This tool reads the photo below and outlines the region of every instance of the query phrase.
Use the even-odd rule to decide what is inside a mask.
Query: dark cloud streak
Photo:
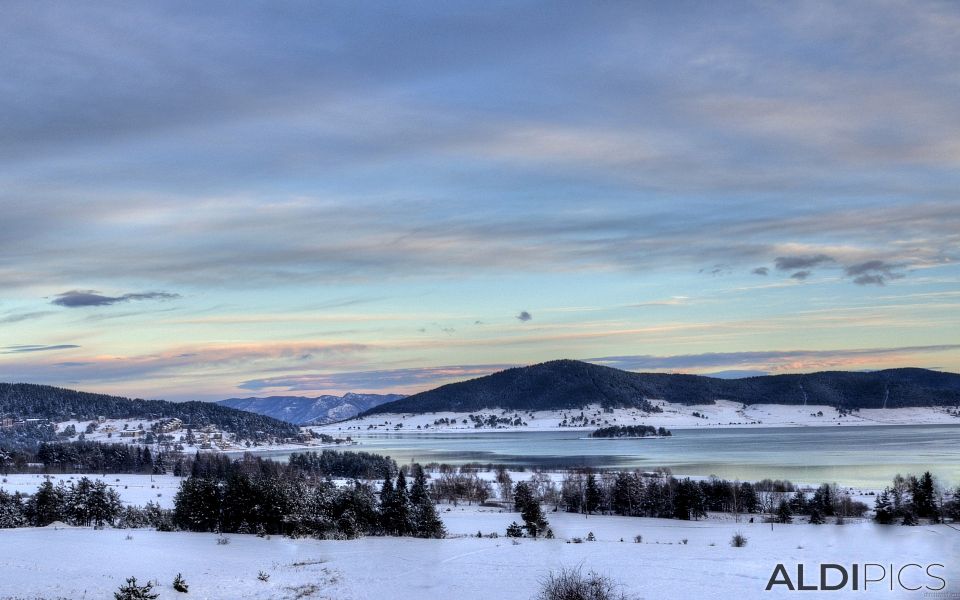
[[[153,300],[160,300],[164,301],[180,298],[179,294],[163,292],[128,293],[118,296],[105,296],[93,290],[72,290],[58,295],[51,303],[57,305],[69,308],[92,307],[105,306],[132,301]]]

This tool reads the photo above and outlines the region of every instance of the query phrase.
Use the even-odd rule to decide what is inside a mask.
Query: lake
[[[653,469],[666,466],[679,475],[715,475],[729,479],[755,480],[765,478],[776,478],[808,483],[832,482],[859,487],[883,487],[897,473],[920,473],[927,469],[951,485],[960,484],[960,425],[712,429],[675,430],[672,437],[636,439],[588,439],[585,431],[506,431],[430,433],[397,432],[351,433],[359,445],[340,449],[372,452],[391,456],[399,462],[442,462],[452,464],[475,462],[553,469],[576,467]],[[283,458],[290,453],[266,452],[270,457]]]

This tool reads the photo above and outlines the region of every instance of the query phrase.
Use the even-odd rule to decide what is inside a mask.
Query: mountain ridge
[[[10,416],[22,419],[42,419],[54,422],[69,420],[95,420],[100,416],[110,419],[145,418],[178,418],[186,424],[198,428],[209,424],[236,435],[240,439],[263,441],[273,438],[295,438],[301,434],[296,426],[270,417],[202,401],[174,402],[162,400],[147,400],[80,391],[46,385],[22,383],[0,383],[0,417]]]
[[[348,419],[384,403],[401,399],[406,396],[399,394],[363,394],[348,392],[342,396],[330,395],[323,395],[315,397],[297,396],[282,396],[231,398],[215,402],[220,405],[267,416],[298,425],[318,425]]]
[[[445,412],[474,412],[487,409],[526,410],[550,410],[579,408],[590,403],[612,408],[633,407],[654,412],[658,410],[651,400],[685,404],[711,404],[718,400],[729,400],[750,404],[826,405],[846,410],[865,408],[960,405],[960,374],[917,368],[897,368],[870,372],[826,371],[803,374],[766,375],[732,379],[724,379],[698,375],[659,373],[637,373],[575,360],[564,359],[509,369],[474,379],[446,385],[372,408],[362,414]]]

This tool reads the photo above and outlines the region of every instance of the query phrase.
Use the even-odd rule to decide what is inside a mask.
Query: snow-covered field
[[[493,410],[477,411],[477,415],[494,415],[498,417],[519,417],[526,425],[504,427],[511,430],[528,431],[568,430],[573,427],[559,425],[565,420],[584,414],[588,423],[574,428],[595,429],[601,426],[645,424],[673,429],[731,427],[753,426],[758,427],[793,427],[834,425],[847,426],[927,424],[960,424],[960,418],[943,407],[927,407],[884,409],[864,409],[842,417],[833,407],[766,404],[749,405],[745,408],[738,402],[718,401],[707,405],[685,405],[663,402],[655,402],[663,409],[662,413],[648,413],[633,409],[615,409],[611,412],[605,412],[598,406],[590,406],[583,410],[534,411],[530,412]],[[440,412],[423,414],[378,414],[313,428],[316,432],[331,434],[349,435],[350,431],[391,431],[399,428],[404,431],[493,431],[493,428],[476,428],[467,413]],[[436,422],[449,419],[450,424]]]
[[[806,564],[808,575],[819,563],[895,565],[941,563],[933,572],[948,580],[947,592],[960,592],[960,532],[945,526],[883,527],[867,523],[852,525],[771,525],[742,523],[689,522],[549,513],[556,540],[520,540],[461,537],[451,539],[371,538],[348,541],[325,541],[229,535],[230,544],[218,545],[214,534],[164,533],[144,530],[26,529],[0,531],[0,598],[108,599],[127,576],[159,581],[160,598],[259,599],[315,598],[401,600],[427,597],[458,600],[531,599],[549,570],[577,566],[610,576],[621,583],[624,591],[636,598],[759,598],[794,597],[781,586],[770,592],[763,591],[777,563],[785,563],[794,578],[796,563]],[[470,507],[442,514],[452,536],[503,531],[518,515],[512,513],[482,512]],[[804,592],[803,597],[848,598],[923,598],[923,592],[890,591],[888,580],[864,591]],[[939,585],[939,581],[920,577],[920,571],[906,570],[904,585]],[[178,572],[190,583],[190,594],[182,597],[169,585]],[[733,549],[728,542],[736,530],[748,537],[747,547]],[[593,531],[597,542],[566,543],[572,536],[584,537]],[[260,570],[270,575],[267,583],[257,579]]]
[[[73,474],[44,476],[40,474],[9,474],[0,478],[0,488],[11,494],[17,492],[27,495],[33,495],[47,476],[54,485],[62,482],[67,485],[85,476],[92,480],[102,480],[118,492],[124,504],[144,506],[149,500],[164,508],[173,508],[175,494],[179,489],[182,478],[171,475],[109,474],[105,476],[101,474]]]

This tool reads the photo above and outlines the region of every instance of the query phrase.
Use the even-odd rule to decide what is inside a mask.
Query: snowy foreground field
[[[599,406],[589,406],[583,410],[527,411],[479,411],[477,415],[519,416],[525,424],[501,426],[507,429],[519,431],[541,431],[579,429],[592,430],[603,425],[634,425],[641,424],[666,427],[670,429],[709,428],[753,426],[762,427],[859,426],[884,425],[960,424],[960,418],[943,407],[932,407],[865,409],[842,416],[833,407],[813,405],[806,406],[794,405],[760,404],[744,407],[739,403],[722,400],[710,405],[685,405],[663,402],[655,402],[664,412],[648,413],[633,409],[615,409],[611,412],[603,412]],[[494,428],[476,428],[467,413],[439,412],[422,414],[378,414],[322,426],[310,427],[313,431],[336,435],[347,434],[351,431],[390,431],[399,427],[404,431],[494,431]],[[565,420],[579,416],[582,412],[588,421],[588,425],[561,426]]]
[[[803,592],[802,597],[848,598],[955,598],[960,592],[960,531],[947,526],[883,527],[868,523],[845,525],[776,525],[723,522],[694,522],[549,513],[556,540],[520,540],[460,537],[478,533],[502,532],[518,515],[467,507],[442,513],[451,538],[440,540],[404,538],[368,538],[346,542],[230,534],[228,545],[217,544],[215,534],[163,533],[146,530],[101,530],[66,528],[0,530],[0,598],[108,599],[127,576],[135,575],[139,581],[158,580],[160,598],[259,599],[307,598],[401,600],[426,598],[468,600],[531,599],[549,570],[580,566],[619,580],[628,596],[649,599],[688,598],[773,598],[797,596],[780,586],[769,592],[763,591],[777,563],[784,563],[795,577],[796,563],[804,563],[811,572],[821,563],[930,564],[944,564],[934,572],[948,581],[947,595],[889,589],[889,581],[872,584],[868,591]],[[904,572],[903,585],[941,584],[912,569]],[[191,587],[188,596],[174,592],[170,582],[180,572]],[[730,547],[730,537],[739,530],[749,539],[746,548]],[[585,538],[590,531],[597,537],[597,542],[567,543],[573,537]],[[257,579],[261,570],[270,576],[267,582]]]

